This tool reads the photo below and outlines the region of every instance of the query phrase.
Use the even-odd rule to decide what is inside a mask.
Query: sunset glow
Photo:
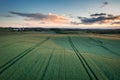
[[[116,29],[120,28],[120,9],[119,11],[120,5],[119,6],[120,0],[75,0],[77,1],[71,0],[33,0],[35,1],[31,0],[1,0],[0,3],[0,27],[42,27],[46,28],[48,27],[59,28],[57,27],[64,28],[118,28]]]

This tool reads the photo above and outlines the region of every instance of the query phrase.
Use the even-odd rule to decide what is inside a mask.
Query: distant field
[[[52,32],[0,32],[0,80],[120,80],[120,36],[119,34],[115,35],[109,34],[89,34],[85,33],[75,34],[56,34]]]

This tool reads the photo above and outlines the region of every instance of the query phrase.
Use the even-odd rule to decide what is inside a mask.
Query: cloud
[[[89,15],[91,16],[104,16],[108,14],[105,13],[96,13],[94,14]]]
[[[118,22],[114,22],[111,24],[119,24],[120,26],[120,21]]]
[[[106,0],[104,3],[103,1],[101,8],[102,8],[109,4]]]
[[[120,23],[120,15],[115,16],[110,14],[106,14],[106,13],[95,13],[95,14],[91,14],[89,18],[88,17],[78,17],[78,19],[80,19],[81,22],[79,24],[94,24],[97,23],[97,24],[119,24]],[[74,22],[76,24],[76,23]],[[78,23],[77,24],[78,24]]]
[[[73,21],[75,22],[71,21],[71,24],[75,25],[79,25],[81,23],[77,22]]]
[[[9,13],[19,15],[20,16],[32,18],[37,19],[41,19],[46,18],[46,15],[44,15],[40,13],[38,14],[39,13],[32,14],[34,13],[26,13],[14,12],[10,11],[12,12]]]
[[[68,19],[66,17],[57,15],[51,13],[47,14],[37,13],[24,13],[11,11],[10,13],[14,15],[23,16],[21,17],[26,17],[26,19],[24,20],[29,21],[33,21],[31,20],[38,21],[42,21],[42,23],[46,22],[59,23],[64,23],[68,22]]]
[[[89,17],[84,17],[76,16],[78,17],[73,17],[69,16],[71,17],[62,16],[50,13],[46,14],[40,13],[27,13],[17,12],[11,11],[10,14],[12,14],[13,17],[15,15],[23,17],[25,22],[23,23],[30,24],[25,26],[100,26],[104,25],[103,26],[107,24],[108,25],[110,26],[117,25],[117,26],[120,25],[120,15],[115,15],[104,13],[100,13],[90,14]]]
[[[0,15],[2,17],[13,17],[15,16],[9,15]]]
[[[96,23],[100,22],[106,18],[104,17],[99,17],[95,18],[85,18],[81,19],[82,23],[86,24],[90,24],[94,23],[98,22]]]
[[[13,17],[15,16],[9,15],[5,15],[5,17]]]

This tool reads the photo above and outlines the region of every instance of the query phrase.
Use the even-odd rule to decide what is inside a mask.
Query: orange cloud
[[[57,15],[51,13],[47,14],[37,13],[25,13],[15,12],[11,12],[9,13],[14,14],[19,16],[26,17],[26,19],[24,20],[29,21],[38,21],[46,23],[52,22],[50,23],[67,23],[68,21],[68,19],[67,18],[63,16]]]
[[[59,16],[54,14],[48,14],[48,17],[42,19],[45,21],[47,21],[55,23],[64,23],[68,22],[68,19],[67,18],[63,16]]]

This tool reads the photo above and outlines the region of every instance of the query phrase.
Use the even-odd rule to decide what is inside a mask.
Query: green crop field
[[[0,80],[120,80],[120,35],[104,34],[103,35],[95,34],[80,33],[76,34],[57,34],[50,32],[0,32]]]

